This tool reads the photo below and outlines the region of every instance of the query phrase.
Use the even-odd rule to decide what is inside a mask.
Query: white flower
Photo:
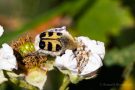
[[[4,31],[2,26],[0,24],[0,37],[1,37]]]
[[[38,68],[33,68],[35,69],[31,69],[26,76],[25,79],[28,83],[39,88],[41,90],[43,90],[43,88],[47,79],[47,76],[46,72]]]
[[[16,60],[15,56],[13,54],[13,50],[8,44],[3,44],[1,49],[0,47],[0,84],[6,81],[8,81],[7,77],[6,79],[5,77],[2,70],[6,70],[10,71],[15,68],[16,69],[17,69]],[[3,27],[1,25],[0,27],[0,37],[1,37],[4,31]]]
[[[10,70],[17,69],[17,65],[16,58],[13,53],[13,49],[7,44],[3,44],[2,47],[1,49],[0,47],[0,69],[7,70],[12,71]]]
[[[102,42],[97,41],[93,40],[91,40],[87,37],[85,37],[81,36],[81,37],[76,38],[76,40],[78,43],[78,45],[77,50],[73,51],[71,50],[67,50],[64,52],[66,53],[61,56],[57,56],[55,62],[55,66],[61,71],[66,74],[69,74],[71,80],[72,77],[80,76],[78,77],[82,78],[89,78],[95,75],[95,73],[102,65],[102,59],[103,59],[105,54],[105,50],[104,43]]]

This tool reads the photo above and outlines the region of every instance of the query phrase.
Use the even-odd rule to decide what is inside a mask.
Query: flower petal
[[[88,47],[84,50],[88,51],[89,49],[91,52],[92,53],[96,53],[97,54],[103,59],[105,54],[105,50],[104,43],[102,42],[89,39],[88,37],[81,36],[77,38],[80,43],[81,41]]]
[[[43,90],[44,85],[47,79],[47,77],[46,72],[45,72],[42,70],[38,68],[34,68],[36,69],[31,69],[28,73],[28,74],[25,78],[28,83],[39,88],[41,90]]]
[[[88,74],[92,72],[97,70],[98,69],[102,66],[102,59],[103,59],[105,54],[105,50],[104,43],[99,41],[91,40],[87,37],[82,36],[77,38],[78,42],[80,42],[84,43],[85,47],[86,45],[85,51],[90,51],[90,53],[89,60],[87,64],[84,68],[81,74],[79,75],[83,75]]]
[[[0,37],[1,37],[4,31],[3,27],[0,25]]]
[[[17,69],[17,63],[16,58],[13,54],[13,50],[9,45],[5,43],[6,44],[3,44],[1,49],[0,50],[0,69],[9,70],[10,71],[14,69]]]
[[[84,68],[80,75],[85,75],[97,70],[98,69],[103,65],[101,60],[99,56],[95,54],[94,54],[90,56],[89,59],[88,63],[87,64]]]
[[[74,56],[72,50],[67,50],[64,52],[66,53],[61,56],[57,56],[55,62],[55,66],[59,68],[60,69],[64,69],[62,70],[67,69],[68,69],[75,73],[77,73],[77,68],[76,70],[77,65],[77,62],[74,58]]]

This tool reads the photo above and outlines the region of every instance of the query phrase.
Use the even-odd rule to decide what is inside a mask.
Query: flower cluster
[[[42,53],[38,51],[41,50],[39,46],[39,42],[46,39],[39,40],[42,36],[37,35],[34,41],[32,37],[28,36],[22,37],[17,40],[9,45],[5,43],[3,45],[2,43],[2,48],[0,48],[0,83],[1,83],[8,80],[4,75],[2,71],[2,70],[11,71],[15,72],[17,74],[16,72],[23,73],[24,75],[25,80],[30,84],[39,88],[39,89],[43,89],[43,87],[46,81],[47,77],[47,72],[55,68],[52,67],[57,67],[62,73],[69,77],[72,83],[76,83],[80,81],[80,80],[87,79],[94,77],[97,75],[97,70],[103,65],[102,62],[103,59],[105,54],[105,47],[103,42],[92,40],[87,37],[82,36],[78,37],[73,37],[67,32],[65,27],[63,28],[56,28],[50,31],[56,31],[55,35],[56,37],[57,33],[60,35],[66,35],[64,36],[57,36],[57,38],[54,37],[52,41],[54,41],[59,44],[62,42],[62,45],[60,45],[58,49],[62,48],[61,52],[58,52],[60,53],[54,55],[54,52],[49,51],[49,53],[47,54],[48,51],[43,51],[46,49],[42,49]],[[4,33],[3,27],[2,27],[0,25],[0,36]],[[53,56],[50,60],[48,60],[50,56],[48,58],[48,55],[52,55]],[[56,40],[62,41],[60,43]],[[64,45],[61,48],[60,46]],[[37,36],[38,37],[38,41],[37,38]],[[43,38],[45,38],[46,37],[42,37]],[[46,48],[45,45],[44,48]],[[53,61],[52,58],[54,59]]]

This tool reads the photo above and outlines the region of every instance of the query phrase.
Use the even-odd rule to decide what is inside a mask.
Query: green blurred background
[[[0,0],[0,23],[5,29],[4,35],[0,39],[0,44],[6,42],[10,42],[15,39],[21,35],[28,32],[37,34],[52,27],[57,27],[66,26],[69,31],[75,36],[87,36],[92,39],[98,40],[104,42],[106,47],[106,55],[104,61],[104,66],[100,69],[97,77],[93,79],[88,80],[84,80],[75,85],[71,84],[69,85],[70,89],[68,90],[85,90],[83,89],[92,90],[135,90],[135,33],[135,0]],[[62,76],[58,74],[57,75],[58,71],[53,71],[48,73],[47,85],[45,86],[46,90],[57,90],[62,81],[58,81]],[[7,90],[12,88],[14,90],[19,90],[22,89],[10,83],[6,82],[0,86],[0,90]]]

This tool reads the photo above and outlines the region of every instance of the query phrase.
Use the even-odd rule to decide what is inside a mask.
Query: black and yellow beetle
[[[67,49],[73,49],[75,46],[74,38],[67,32],[65,27],[60,27],[62,28],[56,28],[50,29],[46,31],[41,33],[42,34],[37,35],[35,41],[35,49],[40,53],[42,53],[48,55],[48,54],[52,56],[60,55],[61,54]]]
[[[62,47],[62,44],[60,40],[62,37],[62,33],[54,32],[44,32],[40,34],[40,40],[39,45],[40,49],[42,49],[55,52],[60,51]]]

